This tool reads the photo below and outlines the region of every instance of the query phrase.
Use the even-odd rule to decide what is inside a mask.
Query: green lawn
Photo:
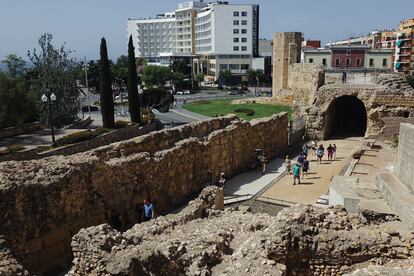
[[[290,118],[293,109],[289,106],[276,105],[262,104],[231,104],[233,99],[214,99],[216,100],[199,101],[201,102],[190,103],[183,105],[183,108],[192,112],[212,117],[230,114],[231,113],[238,115],[239,117],[249,121],[256,118],[261,118],[271,116],[278,113],[283,112],[287,112]],[[243,113],[236,113],[235,110],[240,108],[245,108],[254,110],[255,114],[252,116],[248,116]]]

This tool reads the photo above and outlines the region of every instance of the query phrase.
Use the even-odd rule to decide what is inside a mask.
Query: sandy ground
[[[268,198],[283,202],[284,201],[295,203],[314,204],[320,196],[327,193],[331,179],[336,175],[338,175],[347,162],[349,162],[352,153],[355,148],[361,144],[361,138],[349,138],[342,140],[328,140],[322,142],[325,148],[326,149],[329,144],[336,144],[338,149],[336,159],[332,161],[327,161],[327,155],[324,156],[322,164],[317,164],[316,157],[311,151],[309,154],[310,168],[309,175],[302,177],[300,185],[293,185],[293,175],[286,175],[277,182],[262,194],[259,200]]]

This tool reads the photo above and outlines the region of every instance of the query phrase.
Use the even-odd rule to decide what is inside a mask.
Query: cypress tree
[[[105,38],[101,38],[100,53],[100,95],[101,109],[103,124],[103,128],[114,128],[114,104],[112,91],[112,87],[110,67],[107,50],[106,42]]]
[[[135,56],[132,34],[129,39],[128,50],[128,94],[129,110],[131,121],[137,123],[141,123],[140,106],[140,100],[138,92],[137,83],[137,74]]]

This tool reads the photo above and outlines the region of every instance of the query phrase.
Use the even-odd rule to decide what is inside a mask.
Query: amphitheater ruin
[[[371,77],[369,83],[349,85],[337,84],[333,74],[327,74],[318,66],[289,63],[289,58],[282,72],[277,80],[283,80],[280,89],[274,89],[274,97],[294,95],[295,116],[306,117],[306,133],[309,138],[320,140],[338,136],[362,136],[357,152],[379,153],[373,146],[375,142],[390,139],[399,134],[398,149],[389,147],[395,156],[390,167],[384,166],[375,175],[375,201],[387,206],[392,214],[362,210],[365,203],[358,178],[344,174],[333,179],[329,193],[343,203],[326,206],[296,204],[273,215],[251,211],[249,206],[233,205],[223,209],[223,189],[214,186],[204,187],[209,171],[216,177],[223,171],[230,178],[250,169],[257,148],[263,149],[271,160],[288,151],[289,121],[287,113],[248,122],[231,115],[212,119],[151,133],[68,156],[55,156],[34,160],[0,162],[0,275],[362,275],[414,275],[414,124],[414,90],[398,75],[379,75]],[[144,199],[149,199],[157,205],[158,219],[140,223],[140,208]],[[343,171],[362,163],[350,155]],[[291,52],[287,52],[291,60],[296,60]],[[295,46],[288,46],[296,52]]]

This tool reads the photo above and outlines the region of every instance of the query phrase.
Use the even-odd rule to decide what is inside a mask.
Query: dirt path
[[[330,140],[321,142],[326,149],[329,144],[337,144],[338,150],[336,160],[330,161],[327,160],[327,155],[325,155],[322,164],[317,164],[316,157],[313,153],[309,153],[310,169],[308,177],[302,177],[301,184],[293,186],[293,179],[292,175],[286,175],[277,182],[261,195],[258,199],[268,198],[280,201],[284,201],[307,204],[314,204],[320,196],[327,193],[332,177],[339,174],[341,170],[348,161],[353,150],[361,144],[361,138],[350,138],[342,140]]]

